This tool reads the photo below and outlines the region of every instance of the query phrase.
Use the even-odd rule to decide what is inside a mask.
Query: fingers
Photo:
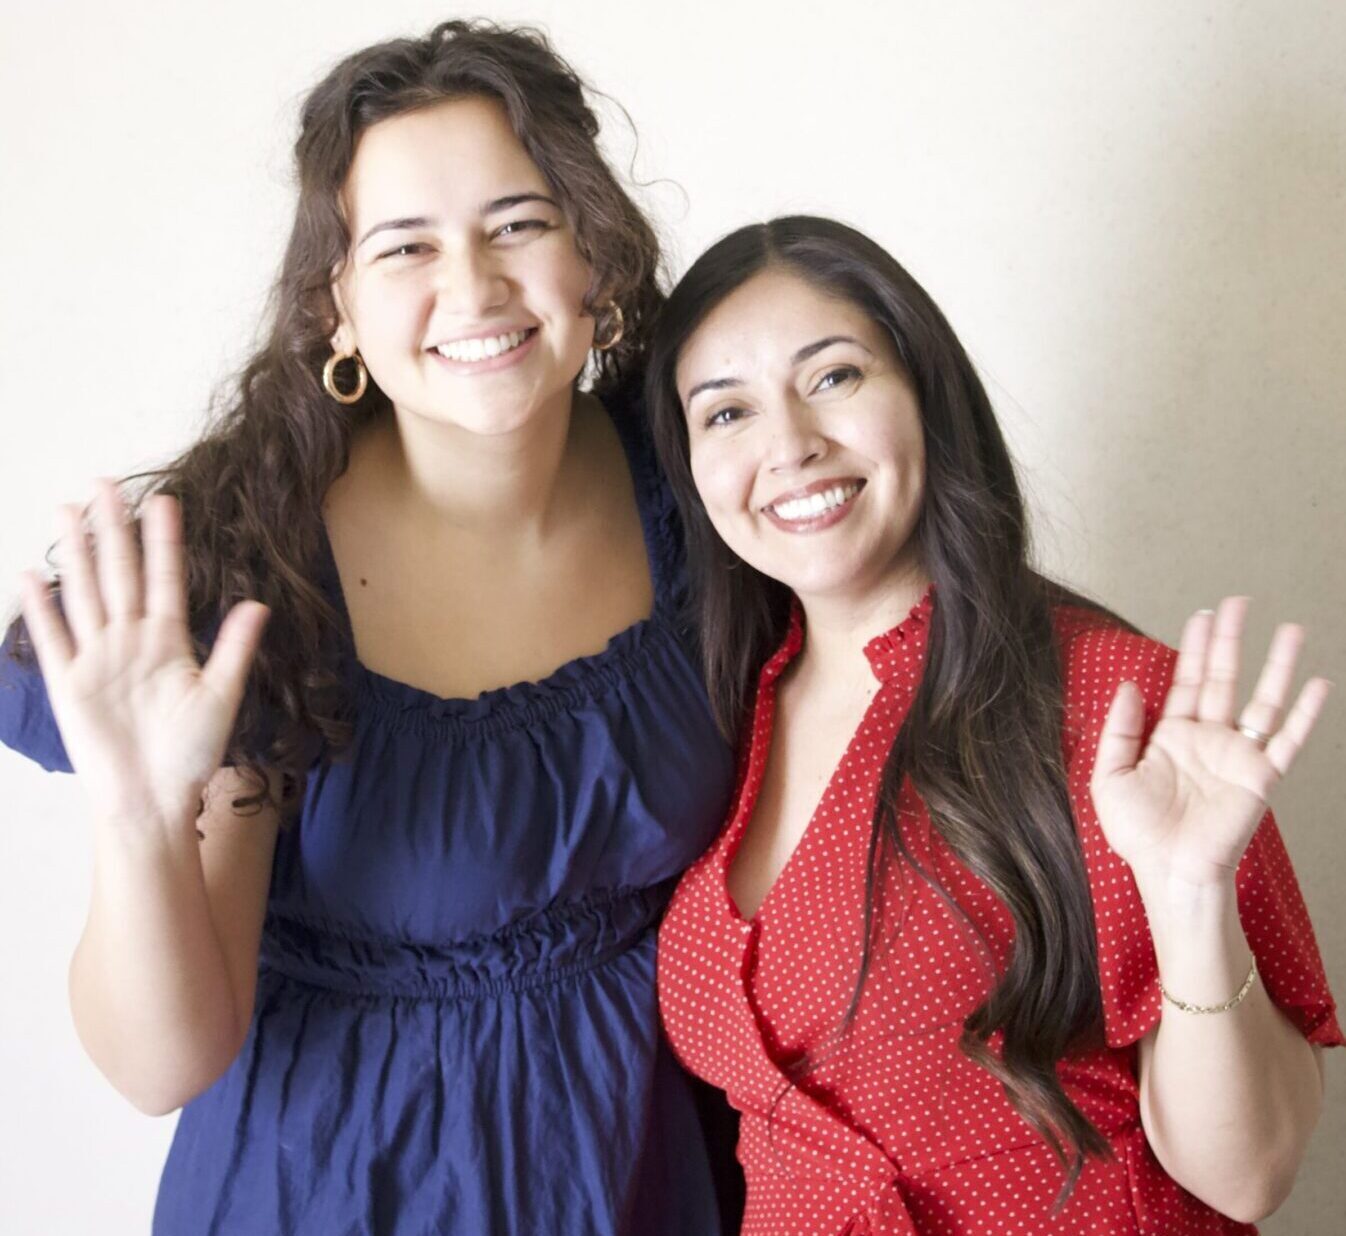
[[[96,553],[91,551],[82,508],[71,503],[60,507],[58,517],[60,533],[56,552],[62,599],[70,629],[77,642],[87,638],[111,621],[132,620],[140,616],[142,587],[139,549],[120,494],[113,481],[100,480],[92,505],[96,538]]]
[[[248,601],[237,604],[229,611],[220,627],[208,659],[202,670],[202,676],[213,691],[236,710],[242,698],[248,674],[270,612],[266,606],[258,602]]]
[[[187,620],[187,603],[183,559],[183,540],[180,508],[175,499],[166,495],[155,495],[146,501],[142,515],[142,537],[144,546],[145,608],[147,615],[185,624]]]
[[[97,552],[97,573],[102,592],[104,607],[109,621],[130,620],[140,616],[142,583],[139,549],[120,494],[114,483],[105,479],[98,482],[94,503]]]
[[[1227,597],[1220,604],[1216,612],[1206,659],[1205,672],[1197,702],[1197,719],[1231,725],[1235,714],[1242,635],[1248,606],[1248,597]]]
[[[1234,726],[1241,644],[1248,605],[1247,597],[1230,597],[1223,600],[1216,612],[1202,611],[1190,618],[1184,630],[1172,689],[1165,704],[1164,715]],[[1320,677],[1305,683],[1288,714],[1286,709],[1305,636],[1304,628],[1290,622],[1277,627],[1251,698],[1238,716],[1237,726],[1253,732],[1248,738],[1264,747],[1267,759],[1277,776],[1284,777],[1307,741],[1329,695],[1332,685]],[[1264,743],[1255,738],[1258,734],[1271,736]]]
[[[1144,725],[1144,700],[1139,688],[1132,682],[1123,682],[1114,696],[1101,731],[1093,775],[1096,780],[1127,772],[1134,768],[1139,758]]]
[[[1333,684],[1322,678],[1312,678],[1305,684],[1280,730],[1273,735],[1266,748],[1266,755],[1281,777],[1285,776],[1305,744],[1327,700]]]
[[[1188,619],[1182,634],[1173,682],[1163,708],[1163,716],[1192,719],[1196,717],[1197,704],[1205,672],[1206,659],[1215,615],[1213,610],[1199,610]]]
[[[154,587],[156,604],[167,617],[185,617],[186,605],[183,581],[180,521],[175,501],[159,495],[149,500],[146,508],[155,531],[155,553],[144,574],[134,526],[115,482],[100,479],[91,505],[96,543],[91,550],[84,509],[73,503],[59,507],[56,555],[62,605],[69,631],[77,645],[112,621],[132,621],[142,615],[147,585]],[[154,576],[151,584],[144,575]]]
[[[1281,725],[1290,693],[1297,661],[1304,642],[1304,629],[1296,624],[1282,624],[1276,630],[1264,665],[1251,698],[1239,716],[1239,724],[1268,735],[1275,734]]]
[[[19,578],[21,611],[44,677],[51,680],[62,671],[74,655],[74,642],[54,600],[50,586],[35,571],[22,571]]]
[[[56,561],[59,574],[62,603],[70,630],[77,643],[89,638],[105,625],[106,615],[93,564],[84,524],[82,508],[74,504],[65,504],[58,511],[60,535],[56,549]]]

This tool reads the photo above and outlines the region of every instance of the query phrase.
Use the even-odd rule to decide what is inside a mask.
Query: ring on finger
[[[1236,726],[1239,732],[1264,749],[1273,735],[1246,724],[1240,723]]]

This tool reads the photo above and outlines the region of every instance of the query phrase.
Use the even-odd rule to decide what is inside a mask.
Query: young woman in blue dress
[[[456,22],[351,55],[308,96],[296,150],[300,194],[266,343],[244,370],[230,405],[204,439],[135,488],[102,483],[87,527],[81,507],[63,509],[54,581],[27,573],[0,674],[0,739],[49,767],[76,771],[91,800],[96,858],[92,904],[69,974],[73,1017],[88,1055],[126,1098],[151,1114],[183,1108],[156,1206],[156,1233],[714,1233],[722,1226],[709,1152],[689,1084],[658,1037],[652,932],[675,878],[717,831],[733,772],[676,617],[684,588],[677,518],[635,405],[644,343],[659,302],[657,239],[596,150],[597,123],[576,76],[536,34]]]

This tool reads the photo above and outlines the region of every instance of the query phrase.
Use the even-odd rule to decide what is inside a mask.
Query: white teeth
[[[780,518],[789,521],[801,521],[814,518],[849,501],[861,489],[858,484],[851,483],[836,486],[803,498],[787,500],[768,508]]]
[[[473,362],[492,358],[518,347],[529,336],[527,331],[505,333],[495,337],[463,340],[437,345],[434,350],[447,359],[460,362]]]

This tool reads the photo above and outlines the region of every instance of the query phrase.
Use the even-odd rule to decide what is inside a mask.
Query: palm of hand
[[[1235,726],[1235,700],[1246,598],[1224,600],[1217,614],[1202,610],[1185,627],[1172,687],[1148,742],[1142,743],[1144,705],[1138,688],[1125,682],[1112,701],[1099,741],[1092,782],[1094,804],[1108,844],[1141,877],[1162,880],[1173,876],[1195,886],[1231,880],[1264,812],[1269,793],[1285,775],[1310,733],[1331,685],[1318,677],[1306,683],[1289,712],[1285,709],[1303,636],[1302,628],[1288,624],[1279,627],[1253,694]]]
[[[1196,884],[1212,883],[1233,873],[1266,808],[1266,797],[1279,775],[1253,740],[1222,724],[1169,716],[1156,725],[1140,761],[1128,775],[1108,778],[1097,786],[1094,797],[1100,824],[1110,847],[1134,869],[1164,869]]]
[[[240,602],[225,617],[205,666],[198,664],[189,634],[179,509],[173,499],[158,495],[147,502],[143,519],[144,561],[115,488],[105,483],[96,504],[97,568],[77,508],[66,508],[60,547],[62,613],[43,583],[30,572],[22,578],[23,613],[70,762],[100,809],[127,819],[193,819],[203,789],[220,764],[267,614],[265,606]]]
[[[209,688],[184,627],[152,617],[133,622],[111,625],[81,643],[77,655],[51,689],[52,706],[71,761],[98,802],[112,803],[125,796],[127,786],[140,786],[150,800],[138,810],[180,811],[190,804],[219,765],[233,719],[233,706]]]

